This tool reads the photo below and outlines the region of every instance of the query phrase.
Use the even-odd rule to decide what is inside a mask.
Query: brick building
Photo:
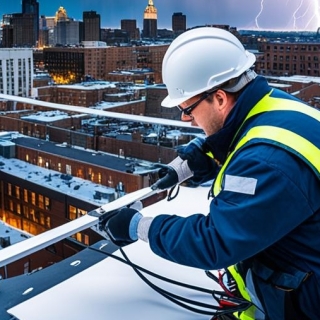
[[[98,47],[76,47],[70,48],[64,47],[44,48],[44,61],[46,68],[56,83],[60,84],[77,83],[83,81],[87,75],[97,80],[110,80],[112,77],[112,72],[121,70],[128,71],[138,69],[149,69],[153,74],[154,80],[157,84],[162,82],[162,77],[161,73],[163,57],[169,45],[156,45],[154,46]]]

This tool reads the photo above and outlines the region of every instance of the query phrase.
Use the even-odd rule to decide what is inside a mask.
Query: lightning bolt
[[[259,29],[260,29],[258,21],[259,16],[262,14],[264,7],[264,0],[261,0],[260,5],[260,10],[259,12],[255,18],[256,27]]]
[[[292,24],[293,29],[298,30],[296,29],[312,30],[320,28],[320,5],[319,0],[300,0],[300,1],[297,7],[294,0],[286,0],[285,5],[289,7],[293,7],[294,9],[290,20]],[[259,17],[263,14],[264,8],[264,0],[260,0],[260,10],[255,18],[255,24],[256,28],[260,29],[259,22]],[[270,0],[268,1],[271,3],[274,1]]]
[[[307,14],[307,10],[306,9],[305,13],[297,18],[296,16],[298,12],[302,6],[304,2],[304,0],[301,0],[300,4],[296,10],[294,11],[293,16],[293,23],[294,29],[298,29],[297,28],[296,24],[297,20],[301,18]]]

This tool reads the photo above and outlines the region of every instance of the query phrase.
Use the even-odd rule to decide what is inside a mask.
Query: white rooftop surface
[[[159,320],[167,319],[184,320],[210,319],[209,315],[201,315],[184,309],[174,304],[156,292],[143,282],[130,267],[109,257],[95,265],[48,290],[12,308],[7,312],[21,320],[44,320],[69,319],[86,320],[91,319],[100,320],[111,319],[116,320],[120,319]],[[163,259],[153,254],[146,242],[138,241],[125,247],[124,250],[132,262],[151,271],[174,280],[209,289],[220,289],[214,282],[205,275],[204,271],[179,265]],[[181,187],[179,196],[170,202],[163,200],[142,210],[143,215],[152,216],[163,213],[176,214],[186,216],[190,214],[200,212],[207,213],[210,201],[207,199],[208,187],[189,188]],[[162,288],[188,298],[214,305],[215,301],[210,295],[167,284],[153,278],[147,278]]]

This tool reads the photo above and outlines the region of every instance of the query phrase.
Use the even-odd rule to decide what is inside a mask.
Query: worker
[[[141,213],[127,207],[107,221],[106,229],[113,242],[121,246],[129,244],[139,239],[149,242],[151,250],[159,256],[179,264],[206,270],[216,270],[234,266],[244,281],[251,300],[257,307],[251,317],[238,315],[240,319],[302,320],[307,319],[320,319],[320,112],[286,92],[271,87],[263,76],[258,76],[254,71],[255,55],[247,51],[232,33],[218,28],[201,27],[184,32],[171,43],[163,59],[163,78],[169,94],[162,102],[163,107],[178,107],[184,120],[192,121],[204,130],[205,136],[191,141],[168,166],[163,178],[157,181],[153,188],[165,189],[187,179],[194,179],[198,183],[214,179],[209,214],[195,214],[185,217],[164,214],[153,217],[143,217]]]

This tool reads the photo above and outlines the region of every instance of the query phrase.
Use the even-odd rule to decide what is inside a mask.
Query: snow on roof
[[[42,111],[29,115],[20,117],[23,120],[39,121],[44,122],[51,122],[55,121],[69,118],[69,117],[68,113],[62,111],[56,110],[52,110],[54,111]]]
[[[0,238],[5,238],[10,237],[10,243],[11,245],[22,241],[31,236],[32,235],[30,235],[24,231],[22,231],[13,227],[9,225],[3,221],[0,220]],[[0,250],[3,248],[0,243]]]
[[[268,82],[269,85],[273,87],[280,88],[288,88],[292,86],[288,84],[284,84],[278,83]]]
[[[300,75],[295,75],[293,76],[282,76],[278,77],[270,76],[266,76],[267,79],[272,79],[289,82],[308,83],[312,82],[316,83],[320,83],[320,77],[316,77]]]
[[[8,159],[0,156],[0,168],[3,172],[25,179],[34,183],[48,188],[74,197],[98,206],[100,206],[108,202],[108,199],[102,198],[101,200],[93,198],[97,191],[99,193],[109,194],[114,193],[114,189],[109,187],[76,177],[71,176],[71,180],[63,179],[61,173],[53,170],[44,168],[16,159]]]

